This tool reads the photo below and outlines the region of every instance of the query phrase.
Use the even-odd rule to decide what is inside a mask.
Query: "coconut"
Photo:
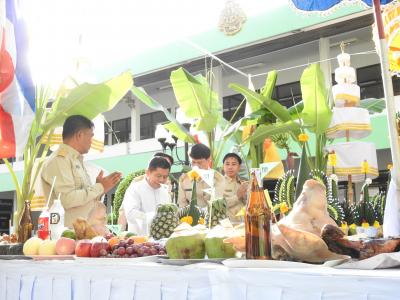
[[[233,245],[228,243],[223,243],[224,239],[232,237],[238,234],[237,233],[228,219],[220,220],[220,225],[216,225],[207,235],[205,240],[205,244],[206,252],[208,257],[213,259],[218,258],[231,258],[236,256],[236,251],[233,247]]]
[[[173,233],[168,240],[166,244],[166,250],[170,259],[200,259],[204,258],[205,254],[204,233],[200,232],[196,229],[186,223],[182,223],[177,227],[176,227]]]

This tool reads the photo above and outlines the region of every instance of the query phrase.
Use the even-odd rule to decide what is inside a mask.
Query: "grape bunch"
[[[166,250],[161,244],[152,242],[147,242],[139,244],[135,244],[133,239],[129,238],[126,240],[122,240],[117,244],[112,247],[111,252],[112,253],[108,253],[104,256],[108,257],[125,258],[132,258],[148,256],[157,255],[166,255]]]

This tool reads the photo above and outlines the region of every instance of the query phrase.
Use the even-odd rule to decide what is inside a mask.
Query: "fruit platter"
[[[59,260],[81,258],[134,258],[166,254],[165,248],[160,243],[148,241],[147,237],[127,235],[115,236],[112,233],[105,236],[97,236],[91,239],[86,239],[76,240],[71,238],[71,230],[67,230],[62,234],[70,237],[63,236],[56,240],[43,240],[37,237],[32,237],[25,242],[23,248],[23,254],[36,260],[51,259],[57,259]]]

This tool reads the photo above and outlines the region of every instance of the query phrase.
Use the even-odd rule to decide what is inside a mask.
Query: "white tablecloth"
[[[94,259],[90,261],[0,261],[0,299],[38,299],[42,300],[53,299],[59,300],[70,299],[94,299],[98,300],[105,299],[144,299],[149,300],[174,299],[246,299],[313,300],[318,299],[361,300],[385,300],[400,299],[400,269],[366,271],[325,268],[285,269],[267,268],[262,269],[232,268],[214,264],[200,264],[182,267],[176,266],[169,266],[148,262],[136,263],[118,259],[100,260]]]
[[[374,270],[370,271],[362,270],[341,270],[329,268],[315,268],[311,269],[230,269],[210,271],[210,279],[213,284],[213,295],[214,299],[242,299],[253,300],[268,299],[291,300],[331,300],[335,299],[342,300],[389,300],[400,299],[400,270]]]
[[[208,275],[208,270],[194,268],[189,271],[185,267],[167,266],[154,263],[131,263],[126,261],[129,259],[105,259],[96,262],[93,258],[93,262],[81,261],[0,261],[0,300],[28,299],[41,300],[68,300],[72,299],[83,300],[110,300],[139,299],[154,300],[211,299],[211,286]]]

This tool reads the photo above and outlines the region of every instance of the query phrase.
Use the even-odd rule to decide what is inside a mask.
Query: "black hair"
[[[190,151],[189,156],[194,159],[209,159],[211,155],[210,148],[203,144],[198,143],[200,144],[196,144],[193,146],[192,147]]]
[[[239,155],[238,155],[235,153],[228,153],[224,156],[223,160],[223,164],[227,158],[232,158],[230,157],[237,159],[237,160],[239,163],[240,166],[242,164],[242,160]]]
[[[62,137],[64,139],[71,137],[79,131],[83,129],[90,129],[94,127],[94,123],[89,119],[81,115],[72,115],[66,119],[63,126]]]
[[[168,154],[162,152],[158,152],[154,154],[153,157],[162,157],[167,159],[171,162],[171,166],[174,162],[174,160],[172,156]]]
[[[153,157],[150,161],[148,166],[148,170],[151,171],[153,171],[157,169],[157,168],[166,169],[170,170],[171,166],[167,160],[165,158],[161,157]]]

